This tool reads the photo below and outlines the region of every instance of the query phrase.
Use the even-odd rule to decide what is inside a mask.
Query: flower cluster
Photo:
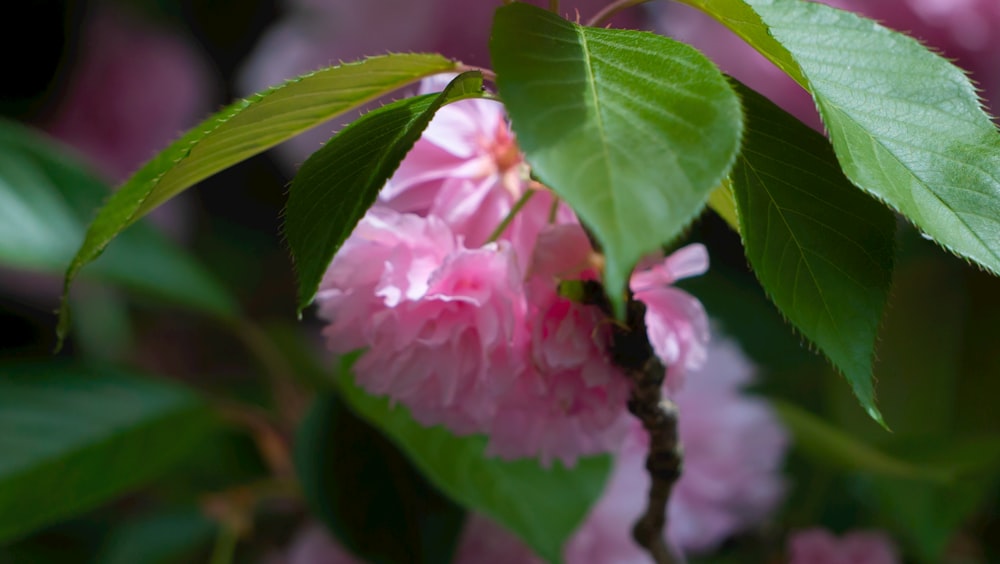
[[[752,379],[753,366],[734,342],[716,339],[709,347],[707,364],[693,373],[675,398],[679,408],[679,436],[685,447],[685,470],[675,486],[668,506],[668,538],[672,545],[688,555],[712,550],[728,537],[763,523],[782,500],[783,486],[780,470],[788,442],[787,434],[766,402],[741,391]],[[649,479],[643,467],[647,451],[645,434],[637,420],[627,424],[626,438],[616,452],[614,468],[600,498],[564,547],[563,558],[569,564],[649,563],[649,556],[632,539],[629,529],[646,502]],[[468,516],[454,558],[455,564],[520,562],[531,564],[543,562],[521,540],[486,517],[473,513]],[[828,562],[832,564],[889,564],[896,561],[881,557],[887,545],[848,535],[840,543],[828,535],[815,533],[791,538],[788,550],[794,564]]]
[[[411,409],[414,417],[426,425],[443,424],[456,433],[486,433],[490,438],[489,453],[507,458],[530,456],[572,464],[578,456],[611,451],[627,433],[625,405],[630,383],[610,361],[607,346],[609,327],[605,314],[596,307],[571,301],[558,293],[559,281],[599,279],[600,261],[572,210],[530,177],[500,104],[491,100],[466,100],[442,108],[328,268],[317,296],[320,317],[330,322],[323,332],[334,352],[368,349],[354,367],[358,383],[372,394],[386,395]],[[707,254],[700,244],[683,249],[667,259],[652,260],[631,279],[633,294],[647,304],[647,324],[654,348],[669,370],[671,381],[704,362],[708,331],[706,315],[697,299],[669,285],[679,278],[700,274],[707,268]],[[441,87],[440,79],[425,82],[424,89]]]

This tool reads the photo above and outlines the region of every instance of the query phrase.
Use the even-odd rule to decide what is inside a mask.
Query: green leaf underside
[[[787,319],[823,351],[846,377],[866,412],[881,424],[882,418],[875,404],[872,369],[876,337],[889,292],[894,250],[895,220],[891,211],[856,189],[845,178],[826,139],[742,84],[739,89],[748,119],[743,150],[730,177],[735,198],[746,255],[760,283]]]
[[[304,163],[292,184],[285,216],[285,232],[299,278],[299,311],[307,307],[314,297],[323,275],[334,255],[375,200],[380,190],[418,139],[439,108],[448,103],[467,98],[482,96],[482,74],[475,71],[458,75],[440,94],[429,94],[398,101],[368,113],[355,121],[334,137]]]
[[[109,193],[109,187],[66,150],[25,127],[0,120],[0,264],[19,269],[55,274],[63,272],[84,237],[85,224]],[[150,227],[143,224],[123,235],[121,243],[99,259],[87,273],[88,277],[117,283],[136,291],[158,296],[172,302],[222,316],[233,315],[237,308],[235,301],[201,265]]]
[[[189,452],[214,426],[202,401],[179,386],[131,375],[113,369],[49,363],[0,366],[0,477],[0,543],[101,504],[160,475]]]
[[[80,269],[100,255],[111,240],[132,223],[178,193],[200,181],[321,123],[426,76],[454,70],[456,63],[438,55],[412,54],[393,54],[323,69],[292,80],[229,106],[198,125],[156,156],[131,177],[100,211],[90,226],[85,239],[66,272],[65,285],[66,291]],[[68,329],[68,305],[65,290],[60,311],[59,333],[62,338]]]
[[[605,285],[616,308],[622,309],[626,280],[639,258],[673,239],[701,211],[712,189],[719,185],[731,165],[739,147],[742,119],[739,101],[720,71],[695,49],[661,36],[642,32],[581,27],[533,6],[516,3],[501,7],[496,13],[490,46],[500,94],[512,119],[512,126],[535,174],[570,204],[602,244],[606,259]]]
[[[338,381],[345,400],[360,415],[385,433],[441,491],[463,506],[486,515],[517,535],[542,557],[551,562],[561,561],[563,545],[580,524],[589,508],[600,496],[611,466],[610,456],[591,457],[579,460],[574,468],[568,470],[556,462],[551,468],[544,468],[534,459],[507,461],[484,457],[487,438],[480,436],[456,437],[442,427],[425,427],[416,422],[402,406],[392,407],[387,399],[370,396],[356,385],[350,372],[345,370]]]
[[[854,183],[892,206],[947,250],[974,261],[995,274],[1000,273],[1000,137],[989,117],[984,113],[974,88],[962,71],[915,40],[856,15],[820,4],[798,0],[730,0],[723,2],[681,0],[716,17],[812,92],[844,172]],[[777,41],[760,40],[766,31]]]

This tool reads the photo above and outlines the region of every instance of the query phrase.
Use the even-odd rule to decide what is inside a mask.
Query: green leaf
[[[27,128],[10,122],[0,121],[0,263],[15,268],[55,274],[62,272],[83,240],[85,226],[94,211],[109,194],[109,188],[63,148]],[[221,316],[233,316],[238,308],[235,301],[201,265],[149,226],[141,225],[123,235],[120,244],[99,259],[87,273],[89,277],[117,283],[134,290]]]
[[[456,63],[437,55],[394,54],[323,69],[292,80],[229,106],[198,125],[156,156],[131,177],[100,211],[90,226],[85,239],[66,272],[63,302],[60,311],[59,335],[63,338],[68,328],[68,306],[66,292],[80,269],[100,255],[111,240],[132,223],[183,190],[208,177],[336,116],[426,76],[455,69]]]
[[[740,90],[748,120],[743,150],[730,177],[735,198],[746,255],[764,289],[786,317],[830,358],[845,376],[868,415],[885,425],[875,404],[872,371],[875,342],[891,282],[895,225],[894,215],[876,201],[854,189],[841,172],[828,142],[821,136],[755,92],[741,85]]]
[[[214,426],[204,403],[186,389],[164,382],[143,378],[114,369],[52,363],[0,365],[0,476],[0,543],[92,508],[153,479],[187,455]]]
[[[399,406],[392,407],[387,399],[370,396],[354,384],[352,375],[346,369],[338,380],[344,399],[362,417],[384,432],[439,489],[461,505],[486,515],[516,534],[544,558],[550,561],[560,561],[564,543],[580,524],[589,508],[600,496],[611,465],[610,457],[605,456],[582,459],[570,470],[557,463],[545,469],[535,460],[506,461],[484,457],[487,438],[480,436],[456,437],[442,427],[425,427],[414,421],[407,411]]]
[[[345,407],[335,394],[326,394],[316,400],[297,431],[295,446],[295,466],[306,498],[313,511],[351,552],[370,563],[419,562],[450,562],[464,521],[464,511],[446,498],[424,479],[391,442]]]
[[[307,307],[314,297],[323,275],[334,255],[375,200],[378,193],[420,136],[439,108],[448,103],[466,98],[482,96],[482,74],[476,71],[459,74],[440,94],[430,94],[398,101],[366,114],[348,126],[309,158],[303,165],[292,184],[286,212],[285,231],[299,278],[299,311]]]
[[[813,94],[843,170],[852,182],[889,204],[946,249],[974,261],[995,274],[1000,273],[1000,136],[990,118],[983,112],[975,90],[964,72],[912,39],[859,16],[817,3],[798,0],[681,0],[711,14],[736,32]]]
[[[862,493],[875,504],[880,511],[886,527],[896,530],[920,562],[930,564],[946,561],[946,551],[954,536],[976,511],[988,506],[989,495],[996,491],[1000,466],[1000,441],[995,437],[984,437],[979,439],[965,440],[948,439],[939,441],[923,439],[912,441],[897,449],[915,464],[927,467],[949,467],[961,472],[959,479],[947,484],[939,484],[903,479],[891,479],[885,476],[873,476],[868,480],[859,480],[865,489]]]
[[[888,477],[920,480],[928,482],[945,483],[950,481],[954,475],[953,469],[939,466],[931,467],[912,463],[889,455],[865,443],[829,424],[822,419],[787,402],[776,400],[771,400],[773,406],[794,437],[796,446],[811,457],[821,462],[847,470],[861,471]]]
[[[534,173],[572,206],[602,245],[606,258],[605,286],[616,309],[621,312],[626,281],[637,260],[678,235],[702,209],[711,191],[724,179],[738,151],[742,126],[741,106],[730,85],[714,65],[693,48],[664,37],[643,32],[582,27],[535,7],[514,2],[497,10],[490,44],[500,94],[512,119],[512,125]]]

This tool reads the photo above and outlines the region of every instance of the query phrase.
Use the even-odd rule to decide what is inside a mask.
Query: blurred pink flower
[[[849,532],[838,539],[826,529],[815,528],[796,532],[788,539],[788,564],[898,564],[902,561],[894,544],[885,533],[877,531],[855,531]]]
[[[668,536],[673,546],[689,554],[710,551],[730,535],[754,527],[769,517],[782,499],[783,487],[780,471],[788,441],[787,434],[765,401],[744,394],[740,389],[751,380],[753,368],[734,342],[722,341],[711,344],[706,365],[691,377],[676,397],[679,410],[679,430],[685,454],[684,472],[674,488],[668,508]],[[603,494],[563,550],[567,564],[646,564],[650,557],[631,539],[631,527],[645,505],[649,480],[644,467],[648,438],[637,421],[629,420],[627,437],[618,452],[615,465]],[[462,535],[457,563],[501,561],[524,547],[508,532],[483,516],[471,516]],[[533,562],[538,561],[522,557],[516,561]]]
[[[781,501],[783,488],[780,471],[788,441],[787,433],[765,401],[745,394],[740,389],[751,380],[753,368],[736,344],[730,341],[712,342],[707,354],[707,364],[691,375],[674,398],[679,410],[679,433],[684,452],[684,470],[673,490],[668,509],[668,538],[672,545],[686,553],[704,552],[713,548],[730,535],[752,527],[768,517]],[[646,562],[646,556],[630,536],[631,526],[645,503],[649,481],[644,467],[648,444],[646,435],[637,421],[633,422],[629,436],[618,455],[613,472],[602,496],[567,547],[566,556],[569,562]]]
[[[272,556],[265,560],[265,564],[362,564],[362,560],[354,556],[335,539],[330,534],[321,524],[310,524],[300,530],[293,539],[290,546],[285,554]]]
[[[916,37],[945,55],[970,72],[983,89],[986,102],[996,102],[1000,86],[1000,4],[994,0],[821,0],[825,4],[851,11],[876,20],[889,27]],[[657,6],[653,11],[657,30],[694,46],[714,60],[723,70],[766,96],[816,129],[822,128],[810,96],[790,78],[721,24],[698,10],[678,3]]]
[[[527,545],[517,537],[490,519],[477,513],[469,513],[459,539],[452,564],[543,564],[543,560],[535,555]]]
[[[112,182],[121,181],[196,122],[208,108],[212,81],[205,60],[193,46],[179,37],[125,13],[104,9],[93,16],[85,25],[80,42],[79,56],[71,70],[67,89],[53,115],[45,127],[52,135],[72,146],[89,158]]]

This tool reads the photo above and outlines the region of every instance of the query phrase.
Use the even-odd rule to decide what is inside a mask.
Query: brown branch
[[[667,507],[672,488],[682,472],[682,451],[679,443],[677,423],[677,406],[661,396],[666,370],[655,354],[649,340],[645,324],[645,305],[630,296],[627,303],[625,323],[612,323],[610,352],[614,363],[623,369],[633,384],[627,406],[630,412],[641,421],[650,438],[649,452],[646,461],[646,468],[651,480],[646,509],[633,527],[633,538],[649,552],[657,564],[673,564],[675,560],[665,538]],[[610,317],[612,310],[602,287],[598,282],[587,282],[583,302],[598,305]]]

